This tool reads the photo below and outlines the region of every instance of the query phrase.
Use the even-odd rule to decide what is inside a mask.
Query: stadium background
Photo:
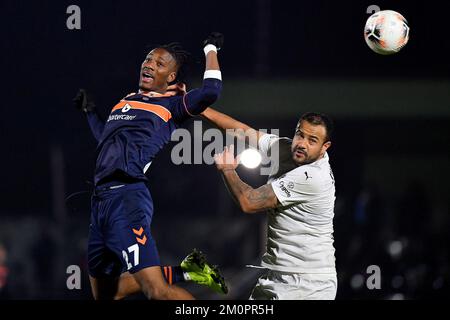
[[[0,299],[91,299],[85,258],[89,211],[89,194],[83,193],[66,201],[68,195],[89,189],[95,160],[95,141],[84,118],[73,108],[71,101],[80,86],[92,92],[103,116],[124,95],[136,89],[140,65],[148,49],[157,44],[179,41],[194,55],[187,80],[189,89],[200,84],[203,66],[202,39],[213,30],[225,33],[225,45],[219,56],[224,80],[224,90],[217,108],[257,128],[277,128],[283,136],[290,136],[300,114],[306,111],[324,112],[335,118],[336,134],[330,154],[336,180],[335,243],[339,284],[337,299],[427,299],[448,297],[450,288],[449,251],[450,206],[447,185],[450,178],[449,153],[450,132],[449,47],[446,20],[449,6],[442,2],[412,3],[408,1],[362,1],[358,2],[253,0],[249,1],[38,1],[4,1],[0,4],[2,95],[0,126],[2,141],[0,164]],[[224,271],[231,290],[226,299],[246,299],[258,275],[256,270],[245,268],[245,264],[256,264],[264,249],[265,215],[246,216],[234,205],[214,167],[206,165],[173,165],[170,160],[171,144],[161,153],[149,170],[150,188],[155,204],[153,229],[163,263],[176,264],[194,247],[201,249]],[[411,42],[398,54],[387,57],[379,56],[369,50],[362,37],[367,7],[372,4],[402,12],[411,26]],[[82,290],[66,289],[66,267],[75,264],[82,268]],[[81,30],[68,30],[66,8],[74,3],[81,8]],[[367,268],[375,264],[381,269],[381,290],[369,290],[366,286]],[[249,184],[256,186],[266,181],[256,170],[239,170]],[[221,299],[204,288],[186,284],[199,299]],[[185,126],[192,131],[193,121]]]

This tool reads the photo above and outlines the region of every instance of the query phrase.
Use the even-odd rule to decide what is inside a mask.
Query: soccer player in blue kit
[[[145,173],[158,152],[169,142],[172,132],[189,118],[200,113],[217,100],[222,88],[221,74],[216,51],[223,45],[223,35],[214,32],[203,42],[206,64],[202,87],[190,91],[186,94],[178,95],[176,91],[168,91],[168,87],[176,83],[178,72],[186,57],[186,52],[174,44],[159,46],[148,53],[141,67],[138,93],[128,95],[113,107],[106,123],[100,119],[93,104],[82,90],[75,99],[75,105],[86,113],[91,130],[98,141],[96,166],[94,181],[95,187],[91,204],[91,217],[88,242],[88,265],[91,288],[95,299],[109,299],[122,298],[130,294],[141,291],[150,299],[194,299],[189,292],[173,284],[172,272],[179,272],[192,271],[191,276],[205,271],[165,267],[163,273],[156,245],[150,230],[153,212],[153,202],[147,187]],[[214,277],[219,275],[202,261],[191,261],[200,258],[191,256],[182,262],[181,267],[207,268],[206,272]],[[226,287],[222,279],[213,278],[217,291],[226,293]]]

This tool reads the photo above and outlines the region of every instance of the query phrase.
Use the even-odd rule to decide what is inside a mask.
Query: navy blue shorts
[[[104,185],[96,188],[92,197],[91,206],[91,217],[88,242],[88,264],[89,274],[93,277],[118,276],[122,273],[128,271],[134,273],[146,267],[159,266],[160,261],[155,241],[151,235],[150,229],[153,212],[153,204],[149,191],[143,182],[128,184],[119,185],[119,183]]]

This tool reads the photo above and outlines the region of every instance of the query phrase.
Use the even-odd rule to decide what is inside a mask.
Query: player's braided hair
[[[186,65],[189,60],[191,56],[189,52],[183,49],[183,48],[180,43],[176,42],[171,43],[158,46],[158,48],[161,48],[169,52],[175,60],[177,65],[177,73],[176,82],[180,82],[180,81],[184,80]]]

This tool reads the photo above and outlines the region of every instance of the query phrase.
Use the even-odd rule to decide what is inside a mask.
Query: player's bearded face
[[[139,85],[140,89],[144,91],[155,91],[161,93],[165,92],[169,83],[175,80],[177,67],[176,62],[172,55],[164,49],[160,48],[156,48],[149,53],[142,64],[141,69]]]
[[[302,165],[311,163],[317,160],[324,155],[325,152],[332,143],[329,141],[325,142],[326,138],[326,130],[324,126],[311,124],[306,121],[302,121],[297,127],[292,143],[291,148],[293,161],[298,165]]]

